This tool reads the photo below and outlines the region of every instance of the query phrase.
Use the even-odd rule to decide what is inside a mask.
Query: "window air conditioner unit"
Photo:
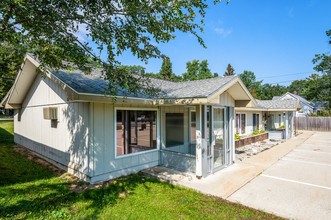
[[[43,115],[44,119],[49,120],[57,120],[58,118],[58,108],[56,107],[46,107],[48,108],[43,108]]]

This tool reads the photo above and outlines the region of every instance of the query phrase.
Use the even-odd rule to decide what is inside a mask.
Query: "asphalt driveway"
[[[316,132],[310,137],[287,154],[255,178],[231,195],[228,199],[254,208],[263,210],[274,213],[285,218],[298,219],[331,219],[331,132]]]

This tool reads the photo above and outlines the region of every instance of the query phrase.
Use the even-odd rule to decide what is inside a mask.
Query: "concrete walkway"
[[[262,152],[243,161],[237,161],[233,165],[205,178],[197,179],[193,174],[187,173],[184,174],[176,171],[161,167],[157,167],[152,169],[146,170],[145,173],[159,177],[159,178],[167,180],[173,184],[180,185],[194,189],[205,194],[208,194],[220,197],[226,199],[269,167],[285,155],[304,142],[314,134],[314,132],[303,132],[303,133],[266,151]]]

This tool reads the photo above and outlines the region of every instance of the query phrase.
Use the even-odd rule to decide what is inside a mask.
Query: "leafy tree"
[[[265,100],[269,100],[273,98],[275,96],[280,96],[286,93],[288,90],[286,86],[283,86],[278,84],[274,85],[267,83],[262,85],[262,90],[259,99]]]
[[[206,60],[202,60],[200,63],[198,77],[198,79],[206,79],[215,77],[211,72],[211,71],[208,66],[208,61]]]
[[[2,100],[11,87],[14,81],[16,74],[18,71],[22,62],[25,52],[26,51],[23,51],[19,50],[7,42],[0,42],[0,100]]]
[[[196,80],[198,79],[199,69],[199,60],[192,60],[194,61],[190,61],[186,63],[186,67],[187,71],[183,74],[183,80],[186,81],[191,81]]]
[[[225,70],[224,76],[230,76],[235,75],[235,71],[233,67],[232,68],[231,64],[228,64],[227,67],[226,72]]]
[[[328,101],[328,108],[331,109],[331,55],[329,54],[317,54],[313,60],[313,63],[317,65],[313,68],[318,72],[322,72],[322,79],[320,83],[320,93],[321,91],[320,97],[321,101]],[[327,30],[329,31],[326,31],[326,34],[329,39],[329,43],[331,46],[331,30]]]
[[[183,80],[185,81],[189,81],[202,79],[206,79],[216,77],[219,75],[216,73],[212,74],[211,71],[208,66],[208,61],[206,60],[198,61],[200,60],[194,60],[186,63],[187,73],[186,71],[183,75]]]
[[[307,100],[314,101],[323,101],[328,100],[329,96],[330,89],[329,84],[329,80],[327,75],[321,75],[314,73],[309,76],[306,80],[306,86],[304,90],[303,91],[303,95]]]
[[[145,74],[145,69],[146,71],[145,67],[138,65],[123,65],[125,66],[121,66],[127,70],[125,71],[127,71],[134,74],[143,75]]]
[[[247,71],[246,70],[242,72],[244,73],[239,74],[240,79],[241,79],[254,98],[259,98],[261,97],[262,89],[262,81],[256,81],[256,77],[254,73],[255,72]]]
[[[293,93],[306,98],[304,92],[304,91],[307,86],[307,80],[303,79],[305,80],[296,80],[291,83],[288,87],[289,92]]]
[[[121,67],[117,59],[123,52],[129,50],[142,61],[146,61],[150,58],[159,58],[163,56],[162,52],[158,49],[157,44],[166,43],[175,38],[175,33],[181,32],[193,34],[201,45],[205,46],[203,40],[199,35],[203,29],[203,22],[208,5],[204,0],[181,1],[164,0],[148,1],[139,1],[125,0],[115,1],[101,0],[89,1],[85,0],[75,1],[60,0],[56,1],[46,1],[38,0],[32,1],[4,0],[0,3],[0,43],[8,42],[19,51],[27,51],[36,55],[41,62],[42,68],[46,67],[68,69],[77,68],[85,72],[90,72],[95,63],[102,67],[105,74],[111,83],[109,89],[114,94],[120,87],[134,93],[140,92],[142,88],[150,88],[149,81],[143,77],[135,77],[126,69]],[[100,53],[107,54],[106,59],[100,59]],[[145,92],[153,92],[154,90],[145,90]]]
[[[159,74],[161,75],[163,79],[168,80],[170,80],[172,77],[173,73],[172,68],[172,64],[170,60],[170,58],[166,57],[164,57],[163,60],[160,72]]]
[[[175,82],[179,82],[183,81],[183,80],[182,76],[174,74],[173,74],[171,78],[171,81]]]
[[[313,60],[313,63],[317,65],[315,67],[314,69],[319,72],[330,75],[331,73],[331,55],[323,54],[317,54]],[[331,30],[326,31],[327,38],[328,36],[329,38],[329,43],[331,46]]]

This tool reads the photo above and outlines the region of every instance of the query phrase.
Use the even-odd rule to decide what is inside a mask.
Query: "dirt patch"
[[[26,148],[18,145],[14,145],[13,148],[14,151],[22,155],[29,160],[33,161],[38,164],[48,169],[53,172],[57,175],[64,179],[70,180],[69,181],[69,187],[72,191],[77,192],[81,192],[89,188],[90,183],[81,180],[77,177],[73,175],[68,173],[51,163],[43,159],[33,152]]]
[[[58,175],[61,175],[65,173],[66,172],[59,168],[47,161],[39,157],[39,156],[27,149],[18,145],[14,145],[13,147],[14,151],[19,153],[25,157],[29,160],[33,161],[38,164],[50,170]]]

